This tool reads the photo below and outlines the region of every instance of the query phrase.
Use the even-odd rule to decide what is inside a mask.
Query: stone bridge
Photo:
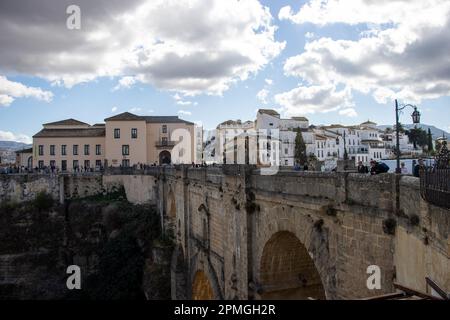
[[[350,299],[374,296],[395,291],[393,286],[394,282],[425,292],[431,292],[426,286],[425,277],[429,277],[450,292],[450,211],[432,206],[421,199],[418,179],[411,177],[399,177],[389,174],[374,176],[343,173],[281,172],[275,176],[264,176],[257,170],[244,166],[226,166],[222,168],[166,168],[154,173],[154,195],[166,229],[174,231],[177,246],[172,259],[172,295],[174,299],[305,299],[310,297],[318,299]],[[381,273],[381,289],[369,290],[367,286],[368,266],[379,266]]]
[[[164,229],[174,233],[176,244],[172,262],[172,298],[177,299],[305,299],[309,297],[319,299],[351,299],[375,296],[394,291],[394,282],[424,292],[430,292],[424,277],[428,277],[450,293],[450,211],[430,205],[420,197],[419,180],[412,177],[389,174],[370,176],[346,173],[327,173],[282,171],[274,176],[261,175],[259,170],[246,166],[228,165],[221,167],[196,168],[186,167],[155,167],[144,170],[111,172],[91,177],[53,177],[48,181],[42,177],[17,178],[2,182],[1,199],[6,199],[9,194],[30,198],[39,186],[48,185],[55,197],[61,199],[74,195],[86,195],[121,185],[125,187],[128,200],[135,203],[151,201],[155,203],[161,215]],[[379,266],[381,273],[381,289],[368,290],[368,266]]]

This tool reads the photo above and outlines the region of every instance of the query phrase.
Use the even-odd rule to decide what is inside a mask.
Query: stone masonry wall
[[[55,199],[59,199],[60,185],[58,176],[36,175],[0,175],[0,203],[8,201],[19,202],[33,200],[40,191],[45,191],[52,195]]]
[[[98,174],[92,175],[45,175],[31,174],[27,175],[21,174],[16,175],[0,175],[0,203],[9,201],[21,203],[22,202],[34,200],[37,194],[43,191],[48,193],[56,200],[61,201],[65,198],[78,198],[95,195],[103,192],[102,176]]]
[[[176,190],[177,218],[181,223],[177,228],[184,250],[189,280],[199,270],[204,271],[216,293],[215,297],[247,299],[262,297],[265,289],[261,279],[261,262],[264,249],[268,241],[277,233],[286,231],[294,234],[307,249],[319,273],[328,299],[348,299],[375,296],[394,291],[393,282],[398,282],[426,292],[424,276],[430,276],[447,289],[449,279],[448,256],[449,211],[428,205],[420,197],[417,178],[405,177],[398,178],[394,175],[369,176],[354,174],[338,174],[283,172],[275,176],[263,176],[254,171],[250,174],[230,166],[225,170],[214,168],[202,169],[180,168],[165,175],[165,184]],[[374,265],[381,268],[381,290],[371,290],[367,289],[368,267]],[[425,228],[430,241],[422,259],[418,255],[423,251],[417,242]],[[414,212],[420,212],[421,217],[413,232],[404,230]],[[415,282],[404,281],[414,273]],[[396,211],[397,195],[400,206]],[[426,266],[425,271],[415,274]]]
[[[372,176],[354,174],[281,172],[274,176],[265,176],[250,167],[229,165],[223,168],[217,167],[202,168],[176,167],[153,168],[152,172],[97,176],[64,176],[63,180],[55,176],[1,176],[0,201],[14,200],[18,201],[31,200],[40,190],[48,190],[57,200],[63,187],[66,196],[83,196],[111,190],[115,187],[124,186],[128,200],[135,203],[154,202],[160,212],[165,230],[173,229],[177,245],[177,257],[172,259],[177,271],[176,278],[186,282],[185,291],[174,295],[191,298],[192,294],[192,282],[197,271],[203,271],[210,284],[215,297],[229,299],[257,299],[263,297],[267,288],[261,275],[264,271],[262,261],[266,245],[277,233],[284,232],[294,235],[309,254],[320,276],[327,299],[347,299],[374,296],[393,291],[393,281],[426,292],[425,277],[429,277],[450,292],[450,211],[432,206],[420,198],[419,179],[404,176],[400,178],[391,174]],[[367,268],[372,265],[380,266],[382,290],[367,290]],[[172,287],[182,290],[175,282]]]

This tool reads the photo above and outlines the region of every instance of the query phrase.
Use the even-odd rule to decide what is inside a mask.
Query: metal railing
[[[440,151],[436,158],[435,163],[433,167],[428,167],[420,169],[420,189],[422,198],[428,202],[437,206],[450,209],[450,153],[447,147],[446,141],[444,141]]]
[[[159,140],[155,142],[155,147],[160,148],[174,147],[176,144],[176,142],[174,141]]]
[[[428,202],[437,206],[445,208],[450,209],[450,168],[439,169],[431,167],[431,168],[422,169],[420,176],[420,186],[421,194],[422,198]]]

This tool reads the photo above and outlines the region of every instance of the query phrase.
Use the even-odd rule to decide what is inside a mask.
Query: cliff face
[[[88,198],[58,205],[49,197],[42,195],[33,201],[19,204],[0,203],[0,299],[134,299],[169,298],[169,256],[171,252],[171,241],[162,237],[159,219],[154,208],[148,205],[133,205],[124,200],[123,196],[118,194],[102,197]],[[66,270],[69,265],[78,265],[81,270],[81,290],[68,290],[66,286],[67,275]]]

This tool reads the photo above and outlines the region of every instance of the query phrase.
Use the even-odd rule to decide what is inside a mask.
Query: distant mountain
[[[423,130],[428,131],[428,127],[431,131],[431,133],[433,137],[433,139],[436,139],[443,136],[443,134],[448,138],[450,138],[450,133],[431,125],[421,124],[417,125],[418,128],[422,128]],[[416,126],[413,124],[402,124],[404,128],[408,130],[413,128]],[[384,130],[389,127],[389,128],[393,128],[393,126],[391,125],[381,125],[377,127],[380,128],[378,129]]]
[[[32,147],[32,145],[19,142],[9,141],[0,141],[0,150],[10,150],[14,151]]]

